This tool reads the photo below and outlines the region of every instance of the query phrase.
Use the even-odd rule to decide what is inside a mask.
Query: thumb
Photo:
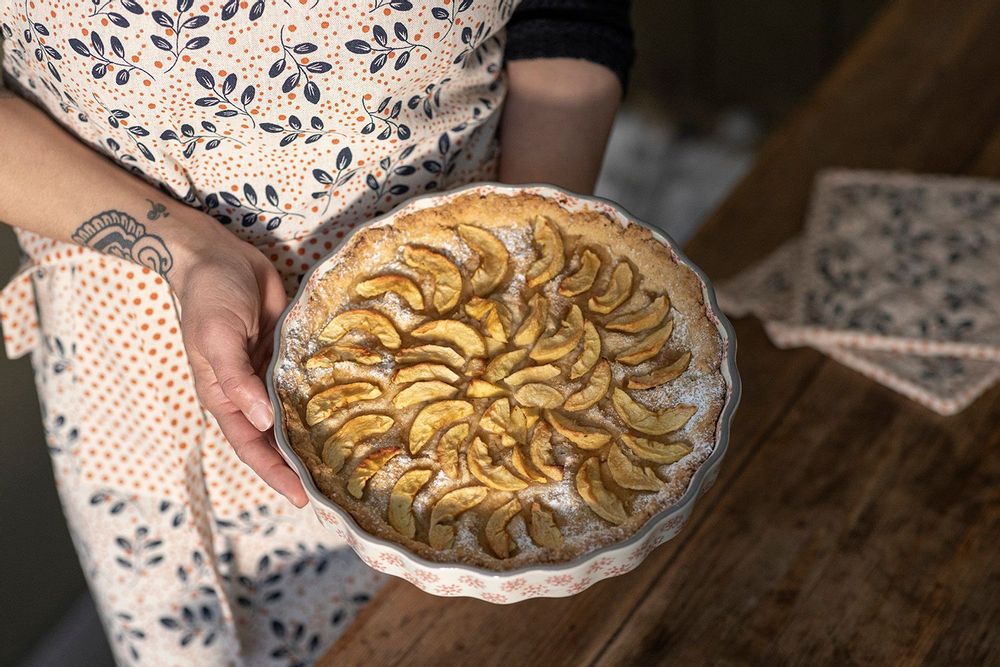
[[[273,410],[262,380],[256,374],[250,360],[248,348],[248,339],[245,329],[240,325],[222,320],[218,320],[203,328],[203,337],[198,343],[197,347],[212,368],[220,387],[225,395],[246,417],[259,431],[265,431],[271,427],[274,421]]]

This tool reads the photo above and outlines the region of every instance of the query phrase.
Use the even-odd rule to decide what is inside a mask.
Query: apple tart
[[[677,501],[715,445],[718,421],[726,395],[721,334],[707,309],[700,279],[644,227],[617,223],[595,209],[569,210],[554,200],[531,194],[472,193],[359,230],[319,269],[294,318],[287,321],[275,377],[287,437],[323,494],[346,510],[365,531],[394,542],[427,559],[502,570],[537,563],[565,561],[632,535],[653,515]]]

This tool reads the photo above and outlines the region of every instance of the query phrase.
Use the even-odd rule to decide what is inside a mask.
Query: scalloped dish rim
[[[388,551],[414,566],[439,573],[446,572],[498,581],[510,580],[535,573],[548,575],[575,570],[593,560],[614,554],[624,556],[634,547],[644,542],[661,526],[674,517],[690,509],[701,494],[710,487],[728,448],[732,418],[740,399],[741,384],[735,361],[736,351],[735,331],[719,307],[713,287],[704,272],[691,261],[665,232],[640,220],[612,201],[593,196],[578,195],[549,184],[508,185],[492,182],[477,182],[446,191],[412,197],[385,214],[357,226],[307,271],[276,325],[274,333],[274,348],[265,379],[275,416],[275,437],[279,452],[301,479],[312,509],[319,514],[318,508],[333,512],[346,532],[382,551]],[[474,192],[495,193],[503,195],[536,194],[553,200],[571,210],[588,205],[623,225],[636,224],[648,229],[653,237],[667,248],[678,262],[693,271],[700,281],[708,318],[719,331],[723,348],[720,370],[726,389],[726,396],[716,424],[715,445],[711,453],[695,471],[683,495],[674,503],[651,515],[643,525],[627,538],[608,544],[566,561],[532,564],[507,570],[495,570],[462,563],[433,561],[419,556],[398,544],[372,534],[360,527],[351,514],[319,492],[305,464],[293,450],[284,431],[284,408],[276,390],[274,378],[281,351],[286,321],[312,285],[314,275],[360,230],[391,223],[398,216],[445,203],[459,196]],[[483,598],[485,592],[473,586],[465,585],[465,591],[450,594]],[[621,572],[609,573],[589,581],[588,586],[602,579],[629,571],[640,564],[644,558]],[[438,594],[422,583],[393,572],[388,573],[410,581],[427,592]],[[652,547],[649,551],[672,538],[671,535]],[[348,544],[357,554],[358,548],[348,540]],[[518,600],[542,595],[522,595]],[[333,530],[318,517],[327,529]]]

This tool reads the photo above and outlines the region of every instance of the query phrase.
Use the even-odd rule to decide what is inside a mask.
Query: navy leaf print
[[[294,114],[287,119],[287,126],[276,123],[262,123],[260,127],[266,132],[273,134],[282,134],[279,146],[286,146],[305,136],[305,143],[310,144],[318,141],[328,134],[343,135],[342,133],[332,130],[325,130],[324,122],[317,116],[313,116],[309,122],[310,129],[306,129],[301,120]]]
[[[468,26],[463,29],[461,35],[462,42],[468,46],[456,56],[453,61],[455,64],[462,63],[467,66],[470,62],[469,55],[475,54],[477,63],[481,64],[484,62],[483,57],[483,50],[488,48],[484,44],[491,35],[492,31],[491,27],[486,26],[484,22],[479,22],[475,32]]]
[[[193,1],[185,0],[177,0],[177,15],[176,20],[164,11],[156,10],[152,12],[152,17],[157,24],[168,30],[167,34],[173,41],[158,35],[152,35],[150,39],[156,48],[168,52],[174,57],[172,63],[164,72],[170,72],[180,62],[182,54],[189,50],[198,50],[207,46],[211,40],[206,36],[198,36],[187,39],[181,47],[185,31],[194,30],[206,26],[210,20],[207,15],[196,15],[185,18],[184,14],[192,9]]]
[[[164,616],[159,619],[160,624],[168,630],[179,633],[179,645],[184,647],[198,641],[205,647],[211,646],[219,635],[224,632],[224,620],[221,611],[218,607],[218,600],[213,596],[205,596],[211,598],[197,603],[186,605],[182,608],[179,616]]]
[[[409,176],[415,173],[416,169],[409,165],[398,164],[407,158],[414,150],[415,146],[408,146],[401,150],[395,157],[386,156],[379,160],[378,165],[385,173],[383,178],[376,172],[371,172],[366,175],[365,180],[367,187],[377,194],[376,204],[382,201],[391,202],[393,196],[402,195],[410,191],[410,186],[403,183],[391,183],[390,178],[394,176]],[[382,214],[377,209],[376,214]]]
[[[242,146],[246,146],[243,142],[231,136],[220,134],[216,126],[209,121],[200,121],[201,131],[197,133],[191,124],[182,124],[180,128],[180,135],[173,129],[164,130],[160,135],[160,139],[166,141],[175,141],[183,145],[183,156],[189,158],[193,156],[198,146],[204,142],[204,150],[209,151],[215,149],[225,141],[231,141]]]
[[[336,164],[338,170],[344,170],[351,164],[352,158],[352,154],[349,147],[346,147],[340,151],[337,157]]]
[[[346,43],[346,48],[353,53],[363,55],[371,52],[372,49],[368,43],[359,39],[351,40]]]
[[[77,53],[82,56],[86,57],[90,57],[90,52],[87,46],[83,44],[80,40],[72,37],[69,41],[71,48]]]
[[[382,8],[387,6],[396,11],[409,11],[413,6],[410,0],[376,0],[374,6],[369,13],[373,13]]]
[[[146,633],[134,625],[135,618],[129,613],[125,612],[116,612],[110,620],[110,634],[112,639],[117,643],[122,645],[126,648],[128,653],[134,661],[138,661],[140,658],[139,646],[138,642],[146,639]]]
[[[113,53],[120,58],[124,58],[125,56],[124,48],[121,42],[117,36],[113,36],[110,38],[110,42]]]
[[[231,192],[222,191],[217,194],[231,209],[215,216],[222,215],[225,223],[231,221],[234,216],[239,216],[243,227],[249,227],[266,220],[266,229],[271,230],[276,229],[286,217],[304,218],[303,214],[281,209],[279,197],[277,190],[269,185],[265,186],[265,197],[273,208],[269,208],[259,205],[259,199],[257,191],[250,183],[245,183],[243,187],[244,201]],[[225,521],[216,521],[220,526],[225,527]]]
[[[116,76],[116,85],[126,85],[130,79],[131,73],[137,70],[143,73],[151,79],[155,78],[144,69],[126,59],[126,55],[123,45],[117,37],[111,37],[112,53],[111,57],[106,56],[105,46],[103,40],[95,30],[90,33],[91,41],[90,48],[79,39],[73,38],[69,40],[70,47],[78,54],[84,57],[95,59],[99,61],[91,69],[92,76],[96,79],[101,79],[107,74],[109,66],[113,65],[120,71]]]
[[[214,76],[208,71],[199,67],[195,73],[196,80],[203,87],[210,90],[214,88],[215,84]]]
[[[322,185],[326,186],[324,190],[315,192],[311,195],[313,199],[327,199],[323,211],[323,215],[328,211],[334,188],[344,186],[358,172],[357,168],[350,169],[353,158],[352,151],[348,146],[339,151],[336,160],[336,174],[334,175],[322,169],[314,169],[312,173],[315,180]]]
[[[25,2],[24,11],[28,16],[28,26],[23,33],[26,42],[39,44],[34,50],[35,59],[40,63],[44,63],[49,72],[57,82],[62,82],[61,76],[54,63],[62,59],[60,52],[49,45],[43,45],[41,37],[48,37],[50,33],[47,27],[44,23],[34,20],[30,15],[30,8],[29,3]],[[4,34],[12,33],[9,27],[5,26]],[[43,78],[42,83],[51,87]]]
[[[222,20],[226,21],[232,19],[237,13],[240,7],[240,3],[239,0],[228,0],[223,6],[221,13]]]
[[[399,139],[406,140],[411,136],[410,128],[397,120],[402,109],[402,101],[397,101],[390,111],[386,111],[392,101],[391,97],[384,98],[375,111],[369,110],[366,98],[362,96],[362,107],[368,118],[361,130],[361,134],[371,134],[381,125],[381,130],[377,136],[378,140],[386,140],[391,138],[394,132]]]
[[[240,96],[239,102],[234,102],[229,95],[236,90],[237,84],[236,74],[230,74],[224,81],[220,89],[216,90],[216,79],[207,69],[197,68],[195,72],[196,81],[204,88],[212,92],[212,95],[196,99],[195,104],[201,107],[210,107],[225,103],[234,108],[216,111],[214,116],[226,118],[242,115],[249,119],[252,126],[256,128],[256,121],[246,107],[254,100],[256,93],[255,87],[251,85],[246,86]]]
[[[132,124],[127,129],[125,134],[133,143],[138,151],[148,160],[155,161],[155,157],[146,145],[137,138],[149,136],[149,130],[140,124]],[[130,112],[122,109],[112,109],[106,106],[95,93],[94,98],[107,115],[107,123],[113,129],[120,129],[122,120],[130,118]],[[120,149],[120,143],[109,138],[107,142],[112,151],[117,154]],[[120,160],[135,160],[131,155],[122,155]]]
[[[239,12],[242,7],[240,0],[228,0],[222,5],[221,18],[224,22],[233,19]],[[265,0],[257,0],[249,6],[248,17],[250,21],[255,21],[261,18],[265,10]]]
[[[393,69],[398,70],[403,68],[409,60],[413,51],[417,49],[432,50],[428,47],[409,41],[407,28],[402,22],[396,22],[393,27],[393,32],[400,44],[390,44],[386,30],[378,24],[374,25],[371,30],[375,45],[359,38],[346,41],[345,46],[350,52],[360,55],[375,53],[377,54],[369,65],[369,71],[374,74],[381,70],[387,62],[391,53],[397,59]]]
[[[321,97],[321,88],[311,79],[310,74],[322,74],[332,70],[332,64],[322,60],[317,60],[306,63],[299,57],[317,52],[318,48],[315,44],[308,42],[303,42],[296,44],[285,43],[284,35],[284,25],[280,32],[280,39],[282,50],[281,58],[273,62],[267,71],[270,78],[276,78],[280,76],[288,69],[293,70],[282,82],[281,90],[285,94],[290,93],[301,84],[304,84],[303,93],[307,101],[314,104],[318,103]]]
[[[436,7],[432,8],[431,13],[434,18],[448,22],[448,27],[440,37],[439,41],[446,39],[456,24],[456,19],[463,13],[469,10],[474,0],[462,0],[458,2],[453,1],[448,7]]]
[[[440,108],[441,104],[441,97],[442,89],[451,81],[451,77],[446,77],[439,82],[429,84],[425,87],[423,95],[415,95],[410,98],[407,103],[407,107],[411,109],[416,109],[419,105],[422,109],[424,114],[428,119],[432,119],[436,110]]]

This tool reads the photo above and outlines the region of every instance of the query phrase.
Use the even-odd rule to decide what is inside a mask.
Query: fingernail
[[[246,416],[253,425],[261,432],[265,431],[272,426],[273,419],[270,406],[264,403],[258,403],[254,405]]]

